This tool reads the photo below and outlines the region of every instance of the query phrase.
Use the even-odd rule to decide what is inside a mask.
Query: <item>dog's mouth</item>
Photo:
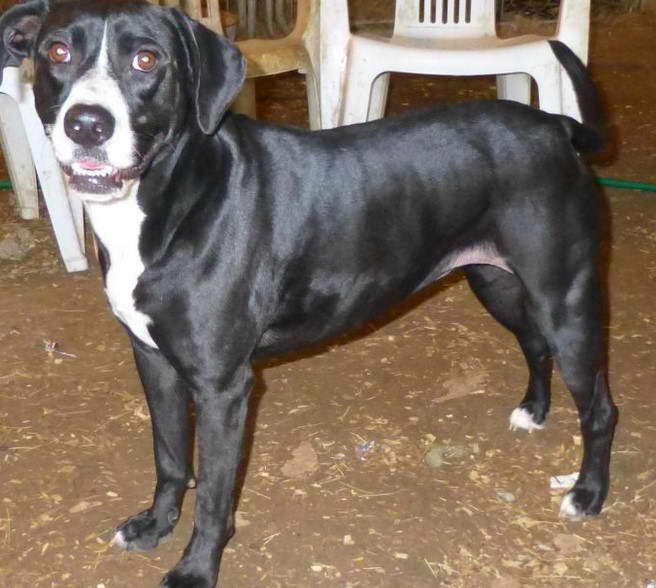
[[[69,186],[77,192],[95,194],[107,194],[121,190],[125,181],[135,179],[142,174],[142,165],[136,165],[126,168],[117,168],[93,156],[83,156],[76,159],[71,164],[62,164],[62,169],[68,177]]]
[[[156,156],[165,144],[165,136],[157,138],[146,155],[139,157],[137,163],[127,167],[116,167],[110,163],[104,150],[98,149],[85,150],[79,149],[74,153],[72,161],[68,162],[60,161],[60,165],[67,178],[68,187],[80,193],[80,197],[84,200],[86,194],[90,200],[106,200],[120,197],[126,190],[126,183],[140,178],[147,170]]]

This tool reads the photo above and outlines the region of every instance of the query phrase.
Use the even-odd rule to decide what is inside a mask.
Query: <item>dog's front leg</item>
[[[193,481],[190,451],[189,394],[177,372],[159,350],[150,348],[134,338],[133,343],[134,355],[151,414],[157,482],[152,507],[130,518],[118,527],[114,542],[126,550],[151,550],[170,534],[178,520],[182,501],[186,489]]]
[[[222,551],[233,532],[233,509],[235,480],[241,454],[241,449],[249,395],[253,380],[250,365],[242,365],[229,376],[198,381],[193,389],[193,398],[196,406],[197,418],[196,424],[199,456],[197,494],[192,537],[180,562],[163,579],[162,586],[169,588],[210,588],[215,586]]]

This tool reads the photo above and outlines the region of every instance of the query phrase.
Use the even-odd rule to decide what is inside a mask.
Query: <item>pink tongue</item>
[[[105,167],[105,164],[101,163],[101,162],[94,158],[86,157],[79,160],[78,162],[81,167],[88,170],[96,170]]]

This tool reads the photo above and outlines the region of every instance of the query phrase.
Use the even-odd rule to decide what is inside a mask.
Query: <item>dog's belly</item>
[[[359,287],[356,295],[352,296],[350,292],[319,293],[287,301],[286,307],[262,337],[256,352],[258,356],[275,354],[296,350],[306,345],[336,336],[373,318],[408,295],[416,292],[440,279],[453,270],[468,265],[491,265],[508,272],[512,273],[510,266],[494,245],[487,241],[450,252],[437,261],[422,281],[414,285],[407,285],[405,291],[400,291],[395,287],[387,288],[376,282]]]
[[[142,223],[145,216],[136,199],[138,188],[138,181],[131,189],[126,197],[105,203],[93,202],[86,202],[86,208],[97,236],[109,254],[109,268],[106,275],[105,291],[112,310],[116,317],[127,326],[136,337],[149,346],[158,348],[150,334],[148,326],[152,321],[150,317],[136,308],[134,297],[134,290],[140,276],[144,269],[144,265],[139,254],[138,246]]]
[[[449,253],[437,266],[436,270],[432,272],[427,279],[423,281],[417,289],[420,289],[429,284],[440,279],[455,269],[469,265],[491,265],[508,272],[513,273],[506,260],[499,252],[495,245],[487,242],[477,244]]]

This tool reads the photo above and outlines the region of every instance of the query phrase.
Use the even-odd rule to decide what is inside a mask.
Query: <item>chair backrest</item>
[[[219,0],[147,0],[156,5],[174,7],[178,8],[213,31],[218,34],[223,34],[223,29],[219,4]]]
[[[396,9],[394,29],[394,36],[418,38],[446,37],[451,38],[471,38],[495,35],[495,16],[496,0],[396,0]]]

